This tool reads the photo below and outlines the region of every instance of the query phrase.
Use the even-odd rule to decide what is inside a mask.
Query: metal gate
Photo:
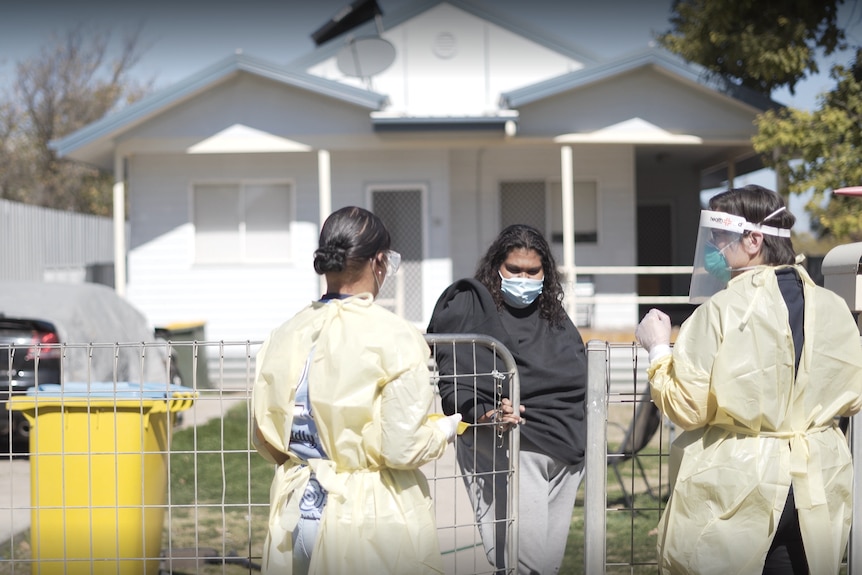
[[[269,490],[274,468],[250,447],[251,419],[250,401],[259,341],[107,344],[44,344],[36,353],[58,348],[62,357],[72,348],[114,349],[115,355],[133,348],[140,360],[152,354],[173,358],[209,358],[211,364],[239,356],[246,357],[244,385],[236,387],[236,372],[210,368],[205,384],[194,369],[178,370],[193,377],[180,383],[194,392],[174,395],[168,382],[158,389],[169,392],[164,400],[138,395],[120,398],[109,391],[125,387],[121,381],[101,382],[98,394],[67,389],[46,409],[31,409],[37,434],[41,429],[44,441],[16,450],[7,438],[0,447],[0,574],[64,572],[113,573],[237,574],[259,572],[269,510]],[[456,441],[441,459],[423,467],[434,501],[441,550],[446,574],[515,573],[516,567],[497,571],[486,558],[466,488],[477,478],[463,472],[457,462],[462,443]],[[425,336],[433,353],[444,345],[468,355],[489,348],[497,361],[491,373],[500,380],[501,390],[518,404],[519,386],[514,358],[498,341],[484,336],[436,334]],[[519,436],[516,430],[507,435],[510,456],[505,465],[493,470],[509,488],[498,496],[506,500],[507,515],[496,518],[505,532],[506,565],[517,565],[517,459]],[[2,346],[0,354],[34,352],[30,347]],[[429,361],[434,386],[440,381],[433,360]],[[54,418],[62,410],[75,413],[63,422]],[[460,372],[459,377],[480,377],[492,374]],[[165,364],[166,379],[177,371]],[[9,418],[11,413],[0,408],[0,417]],[[223,387],[225,375],[230,376],[230,387]],[[163,491],[151,489],[164,480]],[[480,425],[464,433],[476,433]]]

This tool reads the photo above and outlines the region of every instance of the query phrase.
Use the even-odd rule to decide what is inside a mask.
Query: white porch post
[[[563,267],[565,271],[565,281],[569,291],[566,295],[567,311],[574,321],[576,314],[576,292],[575,288],[577,277],[575,267],[574,210],[573,169],[572,146],[561,146],[561,159],[563,235]]]
[[[728,186],[728,190],[735,188],[734,182],[736,175],[736,158],[731,158],[728,162],[727,174]]]
[[[124,157],[115,153],[114,165],[113,206],[114,256],[114,288],[118,295],[125,297],[126,293],[126,249],[125,226],[125,190]]]
[[[319,199],[319,215],[320,229],[322,229],[323,224],[332,211],[331,200],[331,177],[330,154],[328,150],[320,149],[318,153]],[[319,280],[320,290],[320,294],[325,293],[326,288],[325,277],[321,275]]]

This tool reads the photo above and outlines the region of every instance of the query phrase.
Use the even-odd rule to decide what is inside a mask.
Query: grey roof
[[[280,66],[259,58],[236,53],[165,89],[158,91],[115,113],[111,114],[49,144],[62,157],[80,147],[141,123],[169,107],[179,104],[242,71],[346,102],[372,111],[380,109],[387,103],[387,96],[293,70]]]
[[[334,56],[343,46],[343,40],[336,38],[283,67],[265,60],[239,53],[232,55],[169,87],[144,98],[138,102],[51,143],[51,147],[61,156],[69,155],[88,146],[110,147],[109,138],[144,122],[168,108],[179,104],[242,72],[249,73],[355,105],[373,112],[383,110],[389,101],[385,95],[308,74],[305,69]],[[664,49],[649,49],[610,61],[602,61],[586,52],[572,47],[527,24],[512,19],[494,8],[475,0],[416,0],[382,17],[384,30],[398,25],[444,2],[491,22],[584,64],[584,68],[524,87],[501,94],[500,107],[513,109],[646,66],[656,66],[715,92],[727,95],[760,110],[782,107],[768,97],[710,76],[702,67],[692,65]],[[421,119],[371,118],[376,130],[428,127],[435,119],[427,118]],[[475,128],[504,121],[501,117],[481,121],[479,126],[476,119],[439,119],[439,123],[465,128],[470,124]],[[376,33],[376,22],[368,22],[350,32],[356,38],[365,32]]]
[[[447,3],[532,41],[549,49],[588,65],[600,62],[601,58],[586,50],[572,45],[526,22],[512,17],[492,5],[475,0],[417,0],[382,14],[381,23],[384,31],[393,28],[442,3]],[[331,40],[309,53],[290,62],[287,66],[292,69],[303,70],[335,56],[344,45],[343,35]],[[378,33],[375,21],[370,21],[350,31],[351,35],[355,37],[374,35]]]
[[[751,90],[709,75],[704,67],[689,63],[668,51],[656,48],[650,48],[604,63],[591,66],[524,87],[501,94],[500,107],[514,109],[571,90],[626,73],[645,66],[655,66],[665,69],[675,75],[736,99],[761,110],[782,107],[782,105],[763,95]]]

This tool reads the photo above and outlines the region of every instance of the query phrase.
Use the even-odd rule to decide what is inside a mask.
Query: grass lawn
[[[618,465],[627,492],[632,493],[632,504],[627,506],[621,486],[611,466],[607,467],[606,559],[606,574],[657,574],[656,541],[656,527],[668,493],[666,459],[667,448],[669,441],[667,428],[662,427],[649,444],[640,454],[640,461],[644,468],[653,496],[649,493],[639,470],[631,459]],[[561,569],[562,574],[578,574],[583,572],[584,560],[584,515],[582,486],[574,512],[566,553]],[[633,412],[632,404],[608,403],[608,441],[610,449],[619,444]]]
[[[162,548],[173,560],[172,567],[175,571],[194,573],[248,572],[248,564],[236,559],[226,565],[213,557],[261,557],[269,510],[269,490],[274,471],[273,466],[255,452],[249,452],[249,422],[245,405],[239,405],[228,411],[224,419],[213,419],[203,425],[178,431],[173,436],[171,447],[169,496],[171,507],[167,516]],[[190,554],[211,559],[194,561],[183,557]]]

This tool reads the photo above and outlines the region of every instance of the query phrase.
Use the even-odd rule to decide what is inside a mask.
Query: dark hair
[[[785,205],[783,198],[775,192],[758,185],[748,185],[741,188],[735,188],[718,194],[709,199],[709,209],[743,217],[750,223],[767,225],[778,228],[791,229],[795,222],[795,216],[786,209],[772,217],[767,221],[763,221],[766,217]],[[761,252],[765,263],[769,265],[783,265],[795,263],[796,256],[790,237],[786,238],[764,234],[763,247]]]
[[[540,257],[544,273],[543,288],[538,300],[541,317],[555,326],[561,326],[567,314],[562,306],[563,292],[556,264],[547,242],[541,233],[531,226],[523,224],[513,224],[502,230],[478,264],[474,277],[490,291],[498,310],[504,305],[501,290],[500,267],[513,250],[521,248],[535,250]]]
[[[332,272],[356,272],[370,259],[374,258],[379,252],[389,250],[391,242],[390,234],[378,216],[360,207],[348,206],[335,211],[327,218],[322,227],[319,238],[319,247],[314,253],[314,270],[321,275]]]

